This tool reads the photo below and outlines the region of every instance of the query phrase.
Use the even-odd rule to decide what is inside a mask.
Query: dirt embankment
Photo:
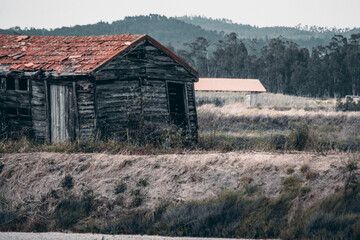
[[[61,182],[67,173],[73,177],[74,187],[71,191],[76,194],[91,189],[96,199],[102,200],[103,205],[97,208],[107,218],[116,217],[116,213],[124,209],[136,208],[141,209],[152,209],[164,202],[177,203],[214,197],[224,190],[243,190],[246,185],[259,186],[261,191],[269,197],[277,197],[283,190],[282,183],[284,179],[290,176],[299,179],[304,186],[309,186],[311,190],[306,194],[295,199],[297,208],[305,209],[329,195],[339,190],[344,186],[345,178],[344,162],[347,158],[346,154],[321,155],[298,153],[289,154],[254,152],[233,152],[224,154],[218,153],[174,155],[144,156],[136,156],[97,154],[30,153],[12,154],[2,154],[0,161],[4,164],[0,176],[0,187],[1,197],[6,200],[8,207],[15,208],[19,206],[41,203],[42,199],[55,191],[62,189]],[[141,193],[142,201],[137,207],[132,203],[135,190]],[[124,193],[115,194],[115,186],[120,183],[125,186]],[[122,204],[115,204],[120,198]],[[109,203],[114,203],[111,208]],[[50,212],[54,209],[46,209]]]

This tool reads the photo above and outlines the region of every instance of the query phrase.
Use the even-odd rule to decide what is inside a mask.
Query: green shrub
[[[309,165],[305,164],[303,164],[300,169],[301,173],[305,174],[305,173],[309,171],[310,168]]]
[[[137,184],[137,186],[141,186],[144,187],[148,186],[148,180],[146,179],[140,179]]]
[[[300,181],[297,179],[293,177],[288,177],[284,179],[282,183],[284,191],[286,192],[290,192],[297,193],[300,188]]]
[[[309,220],[305,227],[304,237],[308,238],[327,239],[351,239],[352,233],[351,225],[355,223],[357,218],[354,216],[349,215],[345,215],[340,217],[332,213],[317,212]]]
[[[65,189],[68,190],[72,189],[74,185],[73,178],[70,174],[67,174],[63,179],[61,182],[61,186]]]
[[[360,151],[360,138],[353,138],[349,139],[339,140],[334,143],[335,146],[333,147],[336,149],[343,152],[353,152]]]
[[[344,189],[346,192],[349,188],[353,187],[356,187],[358,183],[358,180],[357,171],[359,168],[360,158],[360,154],[358,153],[349,153],[346,161],[344,161],[345,168],[346,172],[346,179]]]
[[[287,147],[290,149],[298,150],[299,151],[303,151],[306,147],[310,140],[310,133],[308,125],[304,123],[298,123],[292,128],[291,132],[288,137],[287,142]]]
[[[138,211],[138,212],[128,214],[124,216],[124,215],[115,221],[107,224],[106,225],[102,231],[102,233],[111,234],[157,234],[159,233],[154,230],[154,224],[151,218],[148,217],[147,212],[142,211]]]
[[[120,183],[116,184],[114,188],[114,192],[115,194],[119,194],[125,192],[127,188],[126,184],[122,181]]]
[[[317,176],[318,175],[314,172],[310,170],[306,173],[305,179],[306,178],[308,180],[314,180]]]
[[[360,111],[360,101],[356,102],[351,98],[347,98],[345,103],[341,102],[341,99],[337,99],[336,107],[336,111],[344,111],[342,112],[351,111]]]
[[[136,195],[135,197],[134,195],[131,201],[131,206],[134,207],[139,207],[143,202],[143,197],[140,195]]]
[[[141,193],[140,189],[135,189],[137,190],[132,190],[131,193],[132,197],[131,204],[132,207],[139,207],[143,202],[143,195]]]
[[[340,192],[329,196],[319,204],[309,209],[295,220],[292,223],[288,233],[289,239],[299,238],[304,239],[359,239],[353,236],[358,236],[359,233],[357,228],[360,218],[360,184],[359,184],[350,191],[346,191],[345,194]]]
[[[221,237],[254,238],[273,238],[280,235],[281,228],[278,226],[287,227],[286,217],[291,206],[289,198],[282,198],[272,201],[265,197],[260,195],[256,195],[248,197],[242,193],[233,191],[225,191],[216,198],[195,202],[188,202],[178,206],[169,206],[162,216],[160,221],[156,223],[159,233],[174,236]]]
[[[55,208],[53,215],[57,227],[61,229],[68,229],[70,228],[81,219],[87,217],[94,207],[94,198],[91,192],[85,194],[80,198],[76,196],[71,196],[68,198],[63,199],[59,201]]]
[[[294,169],[292,168],[287,168],[286,171],[287,174],[289,175],[293,173],[294,173]]]
[[[303,196],[310,192],[311,191],[311,187],[309,186],[304,186],[300,188],[300,192],[301,196]]]
[[[286,137],[284,135],[278,134],[276,135],[272,135],[269,140],[270,148],[270,149],[279,150],[283,150],[285,149],[286,141]]]

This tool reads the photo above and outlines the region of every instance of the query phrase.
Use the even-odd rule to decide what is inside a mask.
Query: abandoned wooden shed
[[[214,91],[237,92],[246,92],[245,101],[246,106],[250,108],[251,107],[256,107],[259,94],[260,93],[266,92],[266,89],[258,79],[243,79],[221,78],[199,78],[199,81],[195,85],[195,91]]]
[[[50,143],[93,137],[108,139],[124,140],[139,131],[151,135],[172,124],[182,128],[191,139],[196,140],[198,130],[195,103],[194,82],[198,81],[198,75],[196,71],[150,36],[140,35],[77,36],[73,37],[0,35],[0,117],[2,124],[15,131],[30,131],[33,137],[39,141]]]

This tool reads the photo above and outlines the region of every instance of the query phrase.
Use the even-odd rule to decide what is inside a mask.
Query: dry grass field
[[[78,232],[96,232],[118,234],[146,234],[188,236],[209,236],[261,238],[277,238],[282,230],[278,228],[279,222],[287,227],[291,220],[304,213],[317,216],[312,209],[333,194],[342,196],[343,188],[348,177],[346,167],[350,156],[344,153],[332,154],[327,156],[305,153],[291,153],[287,154],[256,152],[233,152],[229,153],[204,153],[180,155],[175,154],[151,156],[95,154],[36,153],[4,154],[0,159],[4,166],[0,175],[1,207],[6,214],[1,216],[9,223],[0,225],[2,231],[53,231],[67,229]],[[248,223],[255,227],[258,223],[258,229],[250,229]],[[212,218],[225,219],[218,222]]]
[[[360,112],[344,112],[336,111],[336,99],[330,99],[327,100],[298,97],[267,93],[259,94],[257,98],[257,103],[255,108],[247,108],[244,93],[206,92],[197,92],[198,115],[200,130],[200,135],[208,145],[213,141],[219,147],[234,149],[284,150],[289,149],[316,151],[322,152],[332,150],[348,151],[349,150],[360,150]],[[303,133],[302,140],[305,141],[304,146],[295,146],[290,142],[295,140],[288,137],[296,137],[296,133]]]
[[[360,112],[344,112],[336,111],[335,101],[286,96],[277,94],[263,94],[258,97],[258,103],[255,108],[247,108],[244,101],[245,94],[213,92],[197,93],[199,132],[199,142],[192,146],[184,145],[179,134],[172,138],[170,146],[136,145],[111,141],[81,141],[50,145],[39,145],[25,138],[16,141],[8,140],[0,142],[0,231],[55,231],[70,230],[76,232],[111,234],[142,234],[174,236],[260,238],[305,239],[360,239],[360,165]]]

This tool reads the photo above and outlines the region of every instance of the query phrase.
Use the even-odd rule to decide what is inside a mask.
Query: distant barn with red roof
[[[248,93],[245,98],[245,104],[249,107],[256,107],[258,100],[258,93],[266,92],[265,88],[258,79],[243,79],[221,78],[199,78],[199,81],[195,85],[195,91],[211,91],[240,92],[244,92]]]
[[[266,90],[259,80],[257,79],[242,79],[222,78],[199,78],[199,80],[195,85],[195,90],[200,91],[223,91],[244,92],[266,92]]]
[[[151,37],[146,35],[75,36],[70,37],[0,35],[0,120],[8,132],[27,132],[40,141],[56,143],[68,140],[83,139],[96,136],[105,139],[124,140],[141,132],[143,136],[152,136],[166,125],[175,125],[181,128],[193,139],[197,139],[197,119],[194,92],[194,82],[198,81],[198,73],[186,63]]]

